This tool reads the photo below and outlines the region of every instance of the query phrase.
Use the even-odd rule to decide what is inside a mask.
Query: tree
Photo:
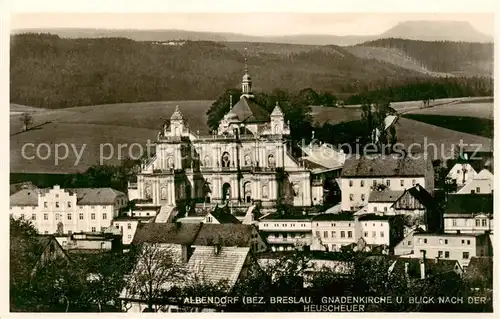
[[[25,131],[29,130],[31,125],[32,125],[34,121],[33,122],[33,117],[28,113],[23,113],[20,118],[21,123],[22,121],[23,127],[23,131]]]
[[[175,252],[170,247],[154,243],[143,243],[138,249],[138,255],[136,263],[130,274],[126,279],[127,283],[126,287],[127,297],[142,300],[147,304],[149,312],[155,312],[158,305],[156,304],[168,290],[173,288],[175,283],[179,281],[183,281],[186,274],[185,266],[182,261],[181,256],[177,256]]]

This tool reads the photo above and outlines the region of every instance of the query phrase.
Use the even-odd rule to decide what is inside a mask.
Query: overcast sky
[[[467,21],[479,31],[489,35],[494,35],[494,13],[364,13],[217,13],[106,13],[39,13],[19,13],[11,15],[10,22],[12,29],[68,27],[81,28],[138,29],[179,29],[197,31],[230,32],[256,35],[328,34],[337,35],[361,35],[380,34],[402,21],[421,20]]]

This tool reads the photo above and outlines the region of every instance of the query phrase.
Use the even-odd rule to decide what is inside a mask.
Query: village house
[[[448,194],[446,202],[444,216],[444,232],[449,233],[480,234],[489,233],[493,233],[493,211],[494,207],[493,202],[493,194]]]
[[[488,235],[466,234],[449,234],[443,233],[439,234],[435,233],[414,233],[413,247],[414,255],[417,257],[421,257],[424,253],[427,258],[436,258],[452,260],[457,260],[464,269],[465,271],[470,261],[471,257],[484,256],[491,256],[492,254],[491,243]]]
[[[400,198],[404,191],[395,191],[387,189],[383,190],[372,190],[370,193],[367,206],[366,212],[377,214],[390,215],[394,215],[395,213],[392,207],[395,202]]]
[[[415,229],[413,229],[407,232],[406,233],[404,237],[400,242],[395,245],[394,250],[394,255],[397,256],[411,255],[414,254],[414,236],[415,234],[424,232],[423,228],[418,227]]]
[[[489,171],[487,169],[483,169],[457,191],[457,194],[489,194],[493,193],[493,174]]]
[[[399,257],[401,258],[396,258],[390,267],[391,273],[395,273],[404,274],[409,281],[416,280],[422,280],[430,277],[441,276],[448,274],[455,274],[459,276],[462,276],[464,272],[460,264],[457,260],[451,260],[436,258],[411,258]]]
[[[272,251],[277,251],[292,250],[295,248],[301,248],[310,246],[312,242],[311,221],[312,217],[306,214],[296,214],[292,215],[276,213],[272,213],[262,217],[259,221],[258,227],[264,239],[266,240]]]
[[[121,208],[127,205],[127,196],[123,193],[110,188],[87,188],[61,189],[57,184],[53,188],[41,189],[24,189],[17,192],[10,196],[10,212],[14,218],[23,218],[31,221],[40,234],[69,234],[77,232],[100,232],[111,226],[113,218],[117,217]]]
[[[73,252],[82,252],[105,251],[121,251],[123,246],[122,243],[122,237],[121,232],[111,227],[106,232],[100,233],[73,233],[70,235],[62,236],[56,235],[55,238],[64,250],[70,253]]]
[[[465,161],[457,161],[452,167],[446,177],[451,179],[454,182],[460,187],[464,185],[473,179],[477,175],[476,171],[470,163]]]
[[[379,185],[385,185],[386,188],[393,191],[403,191],[418,184],[431,193],[434,191],[434,171],[431,163],[422,155],[393,154],[389,155],[376,154],[363,156],[354,155],[346,159],[341,174],[342,211],[354,211],[367,205],[372,191],[380,188]]]
[[[339,251],[341,247],[357,242],[355,222],[353,214],[349,212],[342,212],[337,214],[321,214],[314,217],[311,222],[312,228],[312,239],[311,250]]]

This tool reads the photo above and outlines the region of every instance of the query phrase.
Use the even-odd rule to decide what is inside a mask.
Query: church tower
[[[174,136],[181,136],[183,131],[184,131],[184,119],[182,113],[181,113],[178,105],[177,105],[170,119],[171,135]]]
[[[284,114],[283,113],[277,102],[276,101],[276,105],[270,116],[271,121],[270,125],[271,125],[272,134],[284,134],[285,132]]]
[[[243,75],[242,82],[242,93],[241,97],[252,98],[253,98],[252,91],[252,81],[250,76],[248,72],[248,68],[247,59],[245,56],[245,74]]]

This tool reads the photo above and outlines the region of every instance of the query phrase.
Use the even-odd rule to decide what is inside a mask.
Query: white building
[[[356,231],[356,225],[353,214],[343,212],[336,214],[323,214],[315,216],[311,222],[313,239],[311,250],[316,250],[339,251],[342,246],[345,246],[356,242],[358,238]]]
[[[390,243],[390,227],[389,216],[384,216],[373,214],[369,214],[361,216],[357,219],[358,226],[361,232],[361,235],[367,245],[381,246],[385,246],[389,247]]]
[[[492,173],[486,169],[482,169],[475,177],[471,179],[461,188],[457,192],[457,194],[486,194],[493,193],[493,180],[494,178]]]
[[[22,218],[33,221],[32,222],[40,234],[69,234],[77,232],[100,232],[111,226],[113,219],[119,215],[119,210],[127,205],[127,196],[123,193],[110,188],[88,188],[62,189],[57,185],[50,189],[38,189],[34,190],[26,189],[20,191],[10,196],[10,212],[14,218]]]
[[[292,250],[297,247],[309,246],[312,244],[311,221],[311,217],[307,215],[299,215],[289,216],[276,213],[265,216],[259,220],[258,227],[264,239],[266,240],[272,251],[277,251]]]
[[[379,184],[384,184],[389,190],[396,191],[403,191],[418,184],[425,188],[428,192],[433,193],[434,189],[434,170],[431,162],[422,154],[410,156],[398,154],[392,154],[390,155],[371,155],[365,156],[353,155],[345,161],[341,176],[342,210],[347,211],[353,211],[358,209],[367,205],[371,193],[373,189],[377,189]]]
[[[143,164],[137,179],[137,184],[130,185],[129,193],[141,199],[148,199],[154,204],[162,205],[166,204],[175,206],[178,199],[193,198],[199,202],[222,204],[230,202],[234,206],[251,206],[253,202],[259,201],[264,206],[274,206],[279,198],[295,206],[313,206],[312,181],[310,169],[306,168],[290,154],[287,147],[290,131],[289,125],[285,122],[283,112],[277,104],[271,114],[254,101],[252,93],[252,80],[246,71],[242,80],[242,94],[239,100],[224,117],[220,122],[217,131],[211,135],[201,135],[191,130],[178,107],[158,135],[155,155]],[[314,193],[315,203],[320,203],[322,199],[321,188],[316,187]]]
[[[367,208],[367,212],[376,214],[393,215],[395,214],[394,210],[392,207],[395,202],[403,195],[404,191],[395,191],[386,189],[388,190],[372,190],[370,193]]]
[[[448,194],[444,215],[444,231],[447,233],[452,233],[475,234],[493,233],[493,210],[494,206],[493,201],[493,194]]]
[[[474,178],[477,174],[476,170],[468,163],[466,162],[460,163],[462,162],[456,162],[450,170],[448,174],[447,173],[447,177],[456,182],[457,186],[462,186]]]

